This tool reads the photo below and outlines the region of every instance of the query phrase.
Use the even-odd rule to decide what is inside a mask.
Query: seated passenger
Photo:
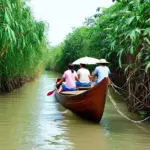
[[[62,91],[75,91],[76,89],[76,80],[78,80],[77,74],[75,70],[74,69],[74,65],[72,64],[68,64],[68,70],[64,72],[64,73],[61,80],[58,82],[57,81],[57,85],[60,85],[61,83],[63,84],[59,87],[58,92],[59,93]],[[64,81],[66,82],[63,82]]]
[[[100,59],[99,65],[95,68],[93,75],[93,77],[94,79],[97,75],[97,79],[94,83],[93,81],[93,85],[95,85],[102,81],[105,77],[109,77],[110,71],[108,67],[106,65],[110,62],[108,62],[104,59]]]
[[[90,86],[90,80],[91,78],[90,73],[88,69],[86,69],[86,65],[84,64],[80,64],[80,68],[77,72],[78,77],[78,81],[76,83],[77,86],[81,86],[85,87],[86,86]]]

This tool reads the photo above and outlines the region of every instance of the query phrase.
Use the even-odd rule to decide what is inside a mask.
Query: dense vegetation
[[[27,4],[25,0],[0,0],[0,90],[3,91],[10,91],[15,88],[21,86],[25,81],[33,79],[36,74],[41,70],[41,66],[43,62],[44,55],[46,54],[46,49],[45,26],[43,22],[37,22],[32,15],[31,11]]]
[[[63,71],[68,63],[72,62],[80,57],[86,56],[90,56],[98,58],[104,58],[108,59],[111,63],[110,67],[113,72],[117,73],[117,81],[121,81],[119,83],[125,83],[123,88],[127,90],[128,94],[127,101],[129,109],[134,111],[141,110],[149,110],[150,106],[150,81],[149,77],[150,59],[150,0],[118,0],[114,5],[109,8],[101,10],[101,8],[97,8],[97,13],[91,17],[85,20],[85,25],[82,27],[74,29],[71,33],[66,36],[66,38],[62,44],[56,47],[51,48],[51,57],[54,59],[51,61],[49,66],[51,66],[58,71]],[[114,82],[117,83],[115,79],[114,77]]]

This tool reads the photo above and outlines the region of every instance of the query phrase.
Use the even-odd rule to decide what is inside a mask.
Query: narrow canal
[[[65,109],[56,102],[54,95],[47,97],[46,94],[49,90],[53,90],[54,88],[55,79],[58,75],[52,72],[45,72],[40,78],[35,81],[28,83],[21,88],[14,91],[8,94],[0,95],[0,150],[67,150],[142,150],[150,150],[150,129],[149,124],[139,124],[137,125],[125,119],[117,113],[108,98],[103,118],[100,125],[89,122],[78,117],[68,110]],[[120,103],[119,107],[122,111],[126,111],[125,106]]]

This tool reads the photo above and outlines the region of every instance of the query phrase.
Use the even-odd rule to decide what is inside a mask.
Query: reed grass
[[[25,81],[25,79],[29,80],[29,78],[33,78],[37,72],[41,70],[43,67],[42,65],[44,62],[45,57],[47,53],[46,38],[45,33],[46,25],[41,21],[36,21],[33,16],[30,9],[25,0],[1,0],[0,3],[0,84],[1,90],[9,89],[9,82],[11,78],[11,84],[13,84],[13,80],[14,78],[14,82],[18,81],[18,85],[19,85],[19,81],[21,82]],[[10,88],[11,90],[14,88]],[[19,80],[21,79],[22,81]]]

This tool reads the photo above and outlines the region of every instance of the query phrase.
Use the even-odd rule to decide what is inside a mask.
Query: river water
[[[70,111],[65,109],[55,101],[54,95],[47,97],[46,95],[49,90],[53,90],[54,88],[55,78],[59,75],[52,72],[45,72],[35,81],[28,83],[21,88],[14,91],[8,94],[0,95],[0,150],[142,150],[150,150],[150,141],[149,143],[150,135],[150,128],[149,123],[141,124],[136,124],[129,121],[120,116],[114,108],[108,98],[107,100],[104,115],[102,119],[101,124],[96,124],[86,120],[81,119]],[[125,105],[119,102],[118,105],[120,109],[128,114],[128,116],[132,117],[132,115],[127,113]]]

